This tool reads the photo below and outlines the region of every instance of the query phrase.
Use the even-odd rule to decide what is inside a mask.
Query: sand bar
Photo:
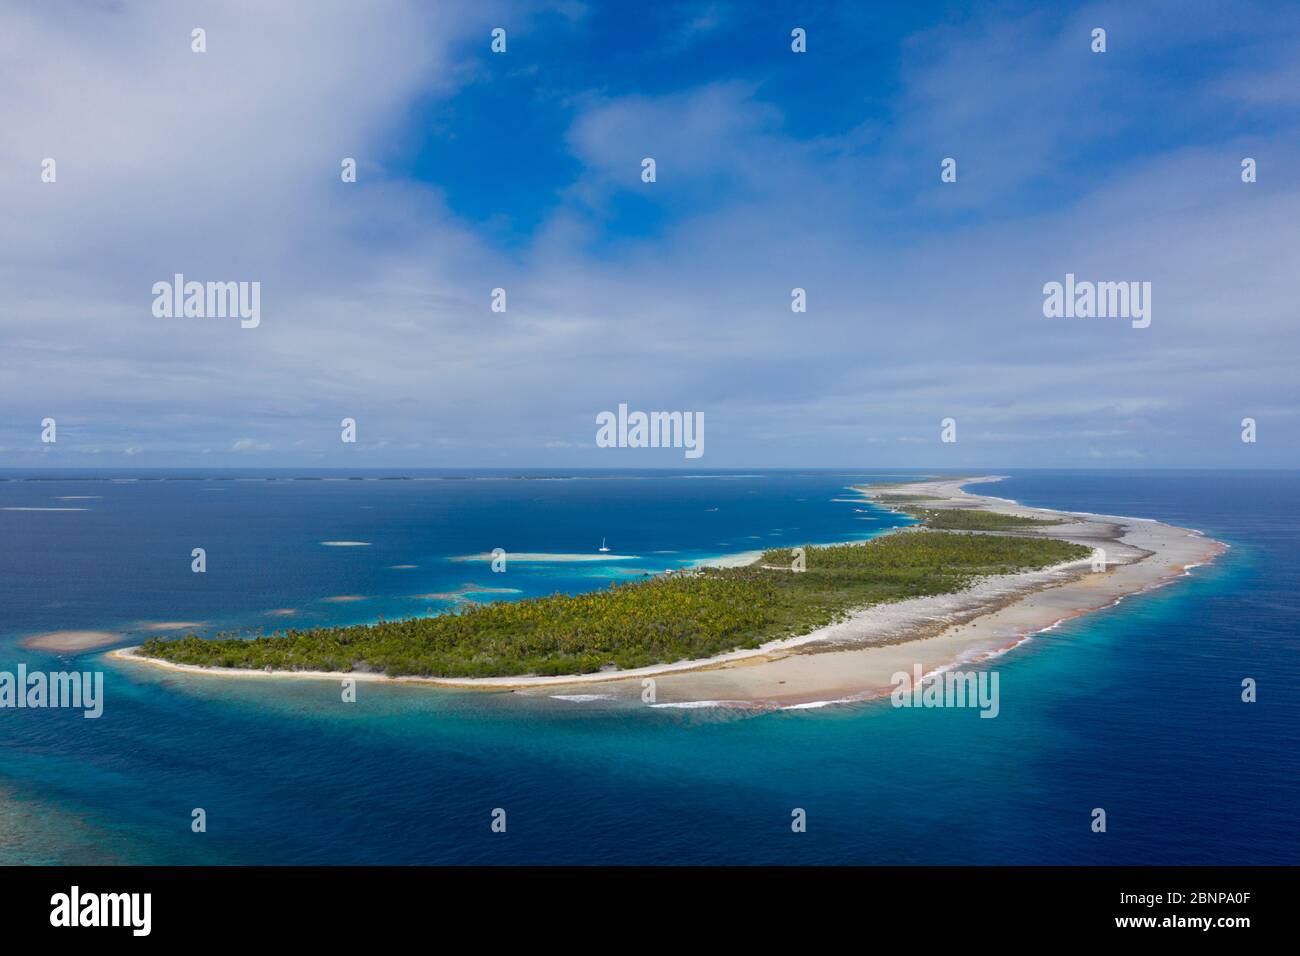
[[[122,633],[90,630],[67,630],[42,633],[24,639],[20,642],[22,647],[60,652],[73,652],[101,647],[121,641],[125,637]]]

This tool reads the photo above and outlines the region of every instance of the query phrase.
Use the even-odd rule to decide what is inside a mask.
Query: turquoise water
[[[85,721],[78,712],[0,710],[0,854],[3,862],[320,863],[1300,863],[1294,783],[1300,564],[1300,480],[1294,473],[1022,473],[994,493],[1048,506],[1164,518],[1198,528],[1233,545],[1227,556],[1168,587],[1041,635],[988,665],[1000,673],[1000,717],[981,720],[975,710],[895,710],[888,702],[754,715],[718,709],[654,710],[635,705],[361,684],[356,704],[342,704],[336,682],[215,680],[105,663],[97,651],[74,663],[107,667],[105,716]],[[697,478],[649,474],[552,480],[472,473],[473,481],[159,481],[13,480],[0,483],[0,507],[86,506],[79,512],[0,512],[0,667],[61,668],[60,659],[17,647],[20,637],[40,630],[137,628],[147,621],[198,620],[215,629],[277,625],[265,612],[295,608],[295,622],[359,620],[449,606],[410,595],[449,592],[468,582],[531,594],[600,586],[621,576],[756,547],[863,537],[898,523],[890,514],[859,512],[844,486],[873,479],[869,472],[767,473]],[[603,538],[631,567],[513,566],[503,575],[446,558],[490,550],[591,553]],[[208,548],[209,573],[190,574],[190,547]],[[1241,678],[1258,680],[1259,703],[1240,703]],[[1089,831],[1092,808],[1107,809],[1107,833]],[[807,810],[807,833],[790,832],[791,809]],[[190,832],[192,808],[207,810],[207,833]],[[490,832],[490,812],[506,809],[507,833]],[[324,548],[323,540],[368,540],[369,547]]]

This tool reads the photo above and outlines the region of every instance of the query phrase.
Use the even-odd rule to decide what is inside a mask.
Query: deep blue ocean
[[[211,679],[106,661],[102,649],[66,657],[19,647],[21,638],[50,630],[110,630],[137,644],[157,622],[199,622],[205,632],[362,621],[447,610],[466,585],[512,589],[458,600],[504,599],[591,588],[722,553],[868,537],[903,521],[851,498],[847,485],[903,477],[890,472],[606,473],[416,472],[357,475],[287,472],[0,472],[0,670],[104,669],[104,716],[87,721],[79,711],[0,709],[0,863],[500,863],[1209,864],[1300,863],[1300,520],[1300,474],[1292,472],[1018,472],[986,492],[1048,507],[1157,518],[1201,530],[1233,546],[1226,556],[1171,585],[1040,635],[987,665],[1000,672],[1000,716],[989,721],[970,709],[895,709],[885,702],[753,714],[720,709],[672,710],[511,694],[360,684],[356,704],[342,704],[338,682]],[[625,560],[603,564],[510,564],[505,575],[450,557],[489,552],[593,553],[602,539]],[[1241,680],[1257,680],[1258,703],[1241,702]],[[206,549],[207,573],[191,573],[193,547]],[[791,809],[807,811],[807,833],[791,832]],[[206,810],[207,832],[191,833],[191,809]],[[507,810],[507,832],[491,832],[491,810]],[[1090,831],[1094,807],[1106,809],[1107,833]]]

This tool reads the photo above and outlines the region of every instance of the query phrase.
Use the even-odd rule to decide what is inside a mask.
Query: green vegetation
[[[210,640],[190,635],[177,640],[150,639],[141,648],[142,655],[185,664],[236,668],[383,672],[388,674],[457,677],[589,673],[608,665],[627,668],[709,656],[807,632],[842,618],[848,611],[876,603],[961,590],[981,576],[1038,568],[1088,556],[1089,549],[1059,540],[955,534],[920,529],[882,536],[864,544],[805,548],[806,572],[792,573],[793,553],[786,549],[768,550],[756,564],[737,568],[705,569],[612,586],[602,591],[468,606],[458,612],[365,625],[287,631],[280,635],[250,639],[223,635]]]
[[[964,509],[943,509],[903,508],[905,512],[922,521],[927,527],[937,530],[964,531],[1006,531],[1063,524],[1062,519],[1042,519],[1007,515],[990,512]]]

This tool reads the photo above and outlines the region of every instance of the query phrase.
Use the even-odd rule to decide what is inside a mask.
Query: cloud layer
[[[0,142],[0,202],[14,227],[0,235],[0,466],[678,466],[682,453],[596,449],[595,413],[619,406],[704,412],[709,466],[1297,466],[1295,264],[1300,245],[1294,15],[1231,5],[1191,18],[1103,5],[1075,14],[952,14],[897,39],[889,114],[809,132],[818,103],[787,95],[759,70],[666,88],[665,76],[647,77],[643,92],[597,86],[562,91],[567,127],[555,143],[573,162],[541,224],[508,238],[452,212],[459,184],[409,173],[402,157],[423,134],[454,143],[455,127],[422,132],[418,119],[485,89],[556,22],[546,7],[322,3],[308,19],[279,4],[49,4],[0,12],[5,137]],[[1151,281],[1153,324],[1042,318],[1042,286],[1071,272],[1090,279]],[[262,326],[250,331],[227,319],[155,319],[150,286],[179,272],[192,279],[261,281]],[[745,27],[731,8],[684,9],[664,34],[676,57],[702,36]],[[504,57],[487,54],[489,29],[504,24],[518,38]],[[567,31],[610,29],[575,7],[564,11]],[[877,63],[842,77],[843,97],[859,96]],[[1088,53],[1089,28],[1107,25],[1109,52]],[[1240,419],[1259,420],[1259,444],[1240,443]],[[775,55],[789,56],[784,24],[771,21]],[[42,418],[59,421],[57,445],[39,443]],[[941,445],[939,421],[957,419],[958,443]],[[358,159],[358,183],[340,182],[341,158]],[[357,419],[357,444],[339,442],[341,418]],[[958,182],[940,183],[939,161],[957,158]],[[640,182],[641,157],[656,157],[658,182]],[[1259,182],[1240,182],[1243,156],[1258,160]],[[807,289],[808,313],[790,312],[791,288]],[[208,53],[190,52],[193,27],[207,30]],[[57,183],[40,182],[42,158],[57,159]],[[507,289],[507,312],[490,311],[491,289]],[[811,34],[806,64],[815,70],[819,35]]]

